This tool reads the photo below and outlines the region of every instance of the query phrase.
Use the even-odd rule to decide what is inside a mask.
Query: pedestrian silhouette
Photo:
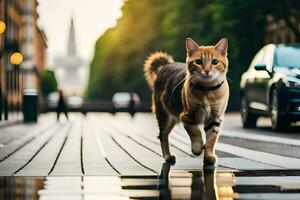
[[[130,99],[128,105],[128,111],[131,116],[134,117],[134,115],[136,111],[135,106],[134,93],[130,93]]]
[[[64,95],[62,90],[59,90],[59,98],[57,108],[57,121],[59,121],[61,111],[62,112],[63,112],[68,120],[69,120],[68,116],[68,112],[65,100]]]

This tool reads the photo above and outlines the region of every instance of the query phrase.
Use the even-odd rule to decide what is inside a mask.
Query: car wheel
[[[242,104],[241,113],[242,123],[244,128],[252,128],[256,127],[256,123],[257,121],[258,115],[251,113],[251,110],[250,112],[249,107],[245,98],[244,96],[242,99]]]
[[[271,103],[271,115],[272,129],[275,131],[284,131],[288,129],[290,125],[289,121],[286,115],[280,113],[280,106],[278,98],[278,94],[277,90],[273,90],[272,94]]]

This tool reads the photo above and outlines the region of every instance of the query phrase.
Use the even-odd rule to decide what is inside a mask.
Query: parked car
[[[113,95],[112,100],[113,106],[118,109],[123,108],[128,108],[130,100],[130,94],[132,94],[133,100],[135,104],[135,105],[137,108],[140,104],[140,99],[138,95],[139,94],[134,93],[122,92],[118,92]]]
[[[279,131],[287,130],[291,122],[300,121],[300,44],[286,45],[288,44],[270,44],[265,46],[257,53],[252,61],[248,70],[242,75],[240,84],[242,101],[242,107],[241,112],[242,122],[244,127],[255,127],[258,117],[263,116],[271,116],[272,130]]]
[[[83,97],[79,96],[70,96],[68,97],[67,98],[67,104],[68,108],[73,109],[81,108],[84,102]]]
[[[47,100],[47,104],[48,108],[49,108],[53,109],[57,107],[59,98],[59,93],[57,92],[52,92],[48,95]]]
[[[81,108],[84,102],[83,97],[79,96],[70,96],[66,98],[66,101],[68,108],[73,109]],[[59,93],[57,92],[52,92],[48,95],[47,100],[48,108],[55,109],[56,109],[58,104],[59,98]]]

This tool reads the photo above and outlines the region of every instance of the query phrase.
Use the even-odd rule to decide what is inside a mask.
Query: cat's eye
[[[201,59],[196,59],[194,62],[198,65],[202,65],[203,63]]]
[[[214,65],[218,64],[219,61],[216,59],[214,59],[210,62]]]

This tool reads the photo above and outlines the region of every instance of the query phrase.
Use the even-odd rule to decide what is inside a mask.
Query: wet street
[[[138,113],[134,118],[130,118],[128,114],[124,113],[113,115],[105,113],[90,113],[85,116],[80,114],[71,114],[71,120],[57,123],[54,113],[40,116],[38,124],[22,124],[10,125],[0,128],[0,199],[14,199],[18,197],[26,199],[173,199],[300,199],[300,127],[294,127],[287,133],[275,133],[271,131],[269,119],[260,119],[256,129],[242,129],[239,114],[227,114],[225,118],[224,129],[217,147],[218,163],[216,168],[202,168],[202,156],[194,157],[190,150],[190,141],[181,124],[176,126],[170,136],[171,150],[176,156],[178,162],[173,166],[164,164],[157,135],[158,131],[156,123],[152,114]]]

